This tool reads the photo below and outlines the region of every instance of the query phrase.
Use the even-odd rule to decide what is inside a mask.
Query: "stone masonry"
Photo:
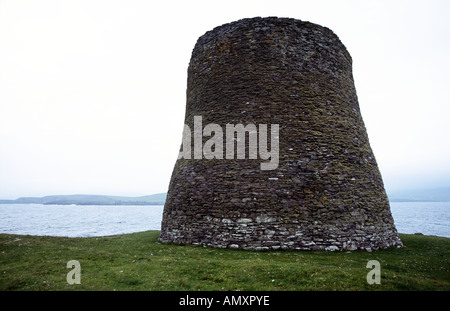
[[[352,58],[338,37],[328,28],[294,19],[273,17],[263,18],[257,17],[237,21],[217,27],[201,36],[194,47],[188,69],[187,94],[185,124],[193,128],[194,116],[202,116],[203,126],[209,123],[219,124],[225,128],[225,124],[279,124],[279,166],[273,170],[260,170],[261,159],[193,159],[180,159],[176,162],[171,179],[164,211],[159,241],[217,247],[259,250],[282,249],[309,250],[371,250],[402,245],[395,227],[379,169],[371,148],[360,111],[352,74]]]

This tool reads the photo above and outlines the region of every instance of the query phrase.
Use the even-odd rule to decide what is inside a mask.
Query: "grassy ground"
[[[156,290],[248,290],[280,290],[284,291],[299,290],[384,290],[450,290],[450,239],[430,236],[400,235],[406,247],[399,249],[389,249],[370,252],[307,252],[285,251],[259,252],[164,244],[157,243],[158,230],[139,233],[105,237],[73,238],[26,236],[0,234],[0,290]],[[71,270],[65,266],[69,260],[78,260],[81,266],[81,284],[69,285],[65,278]],[[381,284],[369,285],[366,280],[367,273],[372,269],[366,267],[368,260],[378,260],[381,266]]]

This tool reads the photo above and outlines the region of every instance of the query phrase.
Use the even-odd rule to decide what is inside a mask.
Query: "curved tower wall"
[[[352,74],[352,58],[338,37],[329,29],[318,25],[293,19],[271,17],[245,19],[219,26],[200,37],[194,48],[188,69],[187,93],[184,140],[181,155],[174,168],[164,209],[160,241],[257,250],[282,249],[368,250],[402,245],[393,222],[381,175],[371,148],[360,111]],[[237,135],[233,139],[226,135],[227,124],[249,126],[245,138],[245,156],[238,156],[238,143],[243,139]],[[262,144],[264,137],[258,136],[258,150],[250,148],[251,134],[262,132],[265,124],[267,128],[267,151],[279,151],[268,159]],[[236,143],[233,153],[227,153],[227,140]],[[223,157],[218,154],[222,146]]]

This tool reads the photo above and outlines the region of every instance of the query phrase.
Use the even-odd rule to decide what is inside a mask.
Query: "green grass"
[[[400,235],[405,247],[400,249],[388,249],[371,252],[274,251],[259,252],[157,243],[158,230],[138,233],[114,236],[85,238],[72,238],[29,236],[0,234],[0,290],[103,290],[107,291],[118,290],[247,290],[318,291],[341,290],[380,290],[384,291],[401,290],[450,290],[450,239],[432,236]],[[79,260],[81,267],[81,284],[69,285],[66,280],[67,273],[72,269],[65,268],[68,260]],[[366,275],[371,270],[365,267],[369,260],[379,260],[381,267],[381,284],[368,285]]]

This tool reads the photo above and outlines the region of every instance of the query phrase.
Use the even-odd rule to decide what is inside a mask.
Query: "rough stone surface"
[[[402,245],[395,227],[380,172],[370,145],[359,107],[352,74],[352,59],[345,47],[331,30],[318,25],[293,19],[272,17],[245,19],[219,26],[200,37],[194,48],[188,70],[187,97],[185,123],[193,129],[193,116],[202,116],[203,124],[216,123],[225,128],[225,124],[280,124],[278,169],[264,171],[260,169],[261,159],[180,159],[175,164],[163,213],[160,241],[221,247],[259,250],[280,249],[311,250],[371,250]]]

